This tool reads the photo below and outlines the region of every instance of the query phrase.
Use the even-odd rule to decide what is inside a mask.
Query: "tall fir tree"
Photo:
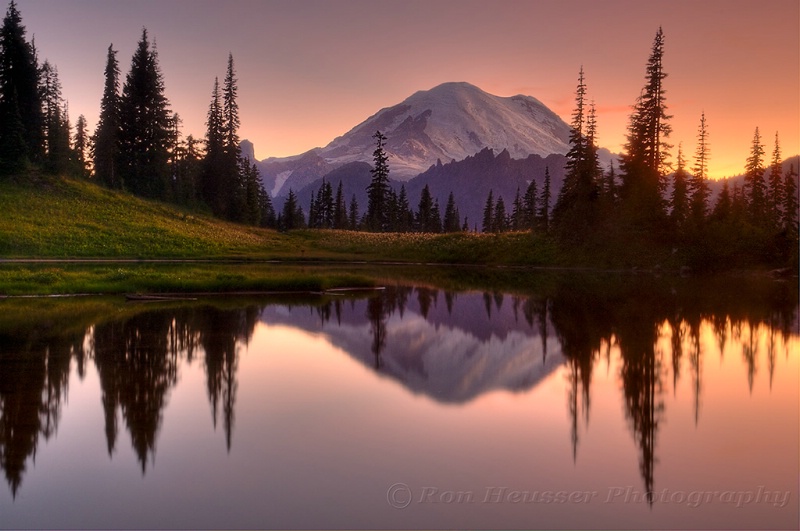
[[[525,211],[519,187],[517,187],[514,200],[512,204],[511,223],[511,230],[516,231],[524,230],[525,224]]]
[[[710,151],[708,139],[708,130],[704,111],[701,115],[697,138],[698,141],[695,156],[695,164],[692,170],[692,174],[689,180],[688,185],[691,207],[691,213],[695,226],[702,226],[707,215],[710,192],[708,181],[708,164],[710,155]]]
[[[664,82],[667,75],[663,68],[664,40],[662,29],[658,28],[646,69],[646,84],[634,107],[629,123],[625,151],[621,158],[622,178],[620,193],[623,215],[633,231],[647,233],[663,225],[666,214],[662,195],[665,188],[665,176],[669,168],[668,160],[670,146],[666,141],[671,132],[666,104]]]
[[[597,217],[599,193],[598,186],[599,166],[597,160],[597,149],[594,143],[596,128],[593,117],[589,127],[586,111],[586,87],[583,68],[581,66],[576,91],[576,106],[573,114],[569,141],[570,145],[565,166],[566,172],[560,193],[553,210],[553,223],[562,239],[573,241],[584,241],[594,229]]]
[[[397,204],[398,217],[396,230],[399,232],[407,232],[411,231],[414,224],[414,216],[411,210],[404,184],[402,184],[398,195]]]
[[[485,205],[483,212],[482,232],[489,233],[494,231],[494,219],[495,207],[493,195],[493,190],[490,189]]]
[[[433,207],[431,213],[431,232],[436,233],[441,233],[443,228],[442,225],[442,219],[438,198],[434,200]]]
[[[678,144],[677,167],[673,177],[673,184],[670,202],[670,218],[675,229],[679,232],[683,230],[689,217],[690,209],[688,193],[687,188],[689,177],[688,173],[685,168],[685,162],[682,151],[682,145]]]
[[[22,18],[15,1],[11,0],[0,30],[0,173],[12,173],[21,169],[29,162],[39,163],[44,156],[43,119],[41,94],[39,90],[39,69],[34,46],[25,39],[26,30],[22,23]]]
[[[416,220],[416,226],[418,231],[424,233],[429,233],[434,232],[433,209],[434,202],[428,185],[426,184],[423,188],[420,195],[420,200],[418,206]]]
[[[120,103],[120,171],[125,188],[136,195],[159,199],[168,199],[170,172],[169,168],[172,118],[168,108],[169,104],[164,94],[164,84],[158,61],[158,55],[155,49],[151,47],[146,29],[143,29],[141,38],[131,61],[131,68],[124,83]]]
[[[779,136],[776,131],[775,138],[775,143],[770,166],[770,173],[768,183],[766,203],[767,207],[767,222],[771,230],[777,230],[781,228],[781,213],[784,202],[783,196],[784,192],[784,184]]]
[[[347,228],[347,207],[345,199],[343,195],[343,184],[341,180],[339,181],[336,194],[334,210],[334,228],[342,230]]]
[[[782,225],[788,239],[796,241],[798,237],[798,210],[799,206],[798,195],[798,173],[792,163],[789,172],[784,176],[783,196]]]
[[[546,166],[544,182],[539,203],[538,222],[542,231],[546,233],[550,231],[551,203],[551,179],[549,169],[550,168]]]
[[[70,129],[65,102],[62,95],[62,91],[57,69],[46,60],[40,69],[40,92],[42,96],[44,121],[44,166],[47,171],[54,174],[65,173],[69,168],[71,160],[70,145]]]
[[[279,228],[285,231],[303,228],[305,227],[305,223],[304,214],[294,191],[290,188],[287,198],[284,203],[281,215],[281,223]]]
[[[74,165],[76,175],[83,178],[88,177],[87,158],[87,153],[89,146],[88,126],[85,116],[81,114],[76,121],[75,128],[75,132],[73,148],[74,156]]]
[[[509,229],[509,222],[504,201],[502,196],[498,195],[498,198],[495,204],[495,208],[492,226],[492,231],[496,233],[505,232]]]
[[[453,192],[450,191],[445,209],[443,224],[443,232],[459,232],[461,228],[461,224],[460,215],[457,206],[456,206]]]
[[[766,224],[766,185],[764,179],[764,156],[765,152],[761,139],[758,126],[755,131],[751,147],[751,152],[746,162],[743,191],[747,208],[747,213],[749,220],[753,225],[762,226]]]
[[[723,186],[718,196],[711,215],[711,220],[721,224],[725,224],[730,222],[732,213],[732,200],[728,178],[723,181]]]
[[[206,121],[205,156],[203,161],[202,182],[202,196],[215,215],[221,217],[228,213],[228,207],[231,201],[231,188],[225,184],[226,167],[224,122],[221,96],[218,77],[216,78],[214,84]]]
[[[532,230],[536,228],[538,197],[538,187],[535,179],[532,179],[526,190],[523,200],[523,225],[522,230]]]
[[[238,92],[238,85],[234,65],[234,60],[232,54],[229,54],[226,73],[222,91],[223,106],[222,110],[224,119],[223,123],[224,145],[226,154],[233,159],[237,159],[240,155],[240,142],[238,134],[238,130],[240,126],[239,109],[237,100]]]
[[[359,207],[357,199],[355,194],[352,194],[348,209],[348,229],[354,231],[359,230]]]
[[[104,88],[97,127],[92,138],[92,153],[95,179],[107,188],[118,189],[122,188],[122,180],[118,170],[120,154],[120,83],[119,79],[120,73],[118,62],[116,56],[117,52],[113,49],[113,45],[109,45],[107,53],[106,65],[104,73],[105,79]]]
[[[385,150],[387,138],[378,130],[373,136],[376,141],[376,147],[373,153],[374,166],[371,170],[372,179],[367,188],[368,202],[366,217],[366,229],[375,232],[387,231],[387,218],[386,205],[389,186],[389,175],[388,156]]]

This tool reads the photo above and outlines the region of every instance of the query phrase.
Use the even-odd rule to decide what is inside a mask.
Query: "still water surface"
[[[7,487],[0,490],[0,528],[23,528],[794,528],[798,528],[798,360],[800,356],[796,287],[770,282],[749,289],[738,282],[729,292],[710,295],[694,285],[672,286],[662,279],[660,287],[594,291],[565,282],[545,294],[510,294],[499,291],[451,291],[419,286],[389,286],[381,292],[298,299],[209,300],[183,305],[128,304],[106,299],[58,302],[4,301],[0,321],[0,465]]]

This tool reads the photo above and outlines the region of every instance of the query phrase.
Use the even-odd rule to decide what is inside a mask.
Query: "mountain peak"
[[[407,181],[441,161],[462,160],[487,148],[499,153],[506,149],[511,158],[524,158],[530,155],[566,154],[569,148],[569,126],[559,117],[535,98],[528,96],[501,97],[490,94],[470,83],[461,81],[443,83],[427,90],[418,91],[396,105],[382,109],[348,132],[315,152],[331,169],[352,162],[371,162],[374,149],[374,132],[379,129],[387,137],[386,150],[389,157],[390,179]],[[285,163],[272,178],[266,166],[261,168],[268,186],[277,195],[286,182],[291,184],[294,179]],[[278,165],[288,158],[273,162]],[[270,186],[270,179],[274,179],[274,186]],[[303,185],[293,185],[295,189]]]
[[[461,160],[487,147],[500,151],[507,149],[513,158],[521,158],[534,154],[545,156],[552,153],[565,154],[568,150],[569,127],[563,120],[534,98],[525,96],[501,97],[490,94],[467,82],[447,82],[428,90],[418,91],[399,104],[383,109],[321,150],[320,155],[327,159],[344,157],[349,160],[368,160],[374,148],[371,136],[379,129],[388,137],[386,148],[390,157],[390,167],[395,179],[406,180],[435,164],[436,160]]]

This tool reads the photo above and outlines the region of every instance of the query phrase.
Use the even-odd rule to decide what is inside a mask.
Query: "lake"
[[[126,303],[122,297],[1,300],[0,305],[0,466],[6,486],[0,489],[0,528],[520,528],[789,529],[798,527],[799,370],[800,348],[797,284],[752,276],[709,279],[655,278],[648,275],[563,275],[531,287],[530,271],[509,272],[510,281],[429,282],[389,279],[382,290],[245,298],[217,297],[170,303]]]

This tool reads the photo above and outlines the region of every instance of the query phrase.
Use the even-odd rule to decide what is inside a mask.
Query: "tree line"
[[[714,205],[710,204],[708,165],[710,155],[708,123],[704,112],[700,118],[694,164],[690,173],[680,145],[675,167],[669,161],[671,146],[667,140],[671,132],[666,103],[664,80],[667,76],[663,69],[664,33],[658,28],[646,68],[646,83],[633,107],[618,177],[613,162],[606,172],[600,166],[596,141],[597,127],[594,101],[588,101],[583,67],[579,72],[564,183],[553,210],[552,227],[558,239],[571,243],[606,246],[671,246],[699,265],[710,265],[732,257],[751,256],[757,261],[796,262],[798,242],[798,175],[794,165],[784,176],[778,133],[769,167],[765,160],[765,148],[756,127],[750,154],[746,161],[744,183],[731,189],[727,179]]]
[[[123,82],[114,44],[108,47],[99,119],[93,135],[88,134],[85,116],[78,117],[73,131],[68,112],[68,105],[62,94],[57,68],[46,60],[40,64],[34,42],[29,42],[15,1],[11,0],[0,33],[0,176],[14,176],[36,167],[48,173],[91,177],[98,183],[111,189],[124,190],[137,196],[195,207],[206,207],[218,217],[252,225],[275,226],[275,215],[270,198],[264,189],[256,166],[241,153],[238,134],[240,122],[237,99],[238,89],[233,57],[229,55],[226,75],[221,87],[218,78],[214,82],[206,124],[206,138],[182,137],[180,116],[170,110],[156,48],[150,42],[147,30],[143,31]]]
[[[293,190],[277,213],[253,162],[243,157],[239,143],[238,88],[233,57],[229,54],[225,79],[214,79],[204,139],[180,135],[181,118],[170,110],[156,51],[144,29],[123,83],[114,45],[108,47],[99,119],[95,132],[90,135],[83,115],[72,126],[55,65],[39,61],[34,42],[28,42],[16,2],[11,0],[0,33],[0,176],[14,176],[36,167],[50,173],[90,177],[104,186],[148,198],[208,209],[218,217],[242,223],[288,230],[303,227],[384,232],[446,232],[479,229],[478,220],[461,219],[451,192],[443,213],[438,202],[425,187],[416,210],[411,207],[403,185],[397,193],[391,185],[385,135],[377,131],[366,210],[362,213],[354,195],[346,202],[340,182],[334,195],[332,183],[324,181],[308,206],[307,218]],[[533,178],[523,195],[519,190],[511,205],[489,192],[479,228],[485,232],[530,231],[545,233],[569,245],[606,248],[670,247],[683,250],[690,260],[716,262],[744,253],[758,260],[798,262],[798,173],[793,166],[784,175],[778,133],[769,162],[760,131],[756,128],[742,186],[725,183],[713,206],[710,202],[708,167],[710,155],[708,122],[704,113],[700,117],[693,165],[690,170],[680,145],[675,166],[669,162],[671,125],[666,103],[663,30],[658,29],[646,67],[645,84],[630,116],[625,146],[617,164],[602,168],[598,159],[596,105],[589,98],[583,67],[579,70],[564,181],[553,208],[548,171],[541,191]]]

